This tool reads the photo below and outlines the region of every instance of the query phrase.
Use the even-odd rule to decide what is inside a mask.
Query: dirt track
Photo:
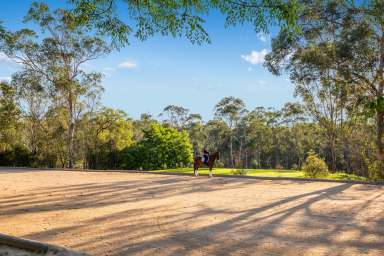
[[[9,234],[61,245],[95,255],[346,255],[384,255],[384,186],[335,183],[284,181],[268,181],[262,180],[174,176],[168,175],[55,171],[10,170],[0,169],[0,233]]]

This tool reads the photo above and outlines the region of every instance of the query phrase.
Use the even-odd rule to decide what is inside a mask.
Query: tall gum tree
[[[237,131],[238,126],[239,122],[244,115],[246,111],[244,102],[239,98],[231,97],[225,97],[218,102],[215,106],[215,117],[222,120],[226,122],[230,130],[229,143],[230,154],[230,158],[231,164],[233,168],[235,167],[233,146],[234,142],[234,131]]]
[[[0,49],[5,52],[8,56],[21,64],[23,69],[20,72],[36,74],[40,79],[41,86],[47,93],[52,101],[63,106],[65,110],[67,137],[68,158],[66,167],[73,168],[75,159],[75,149],[76,125],[82,114],[84,109],[83,99],[92,94],[98,93],[101,89],[101,74],[97,73],[87,73],[81,68],[85,63],[92,60],[103,56],[110,51],[103,39],[93,32],[92,29],[77,22],[75,17],[68,11],[61,9],[50,11],[47,5],[40,3],[33,3],[25,19],[26,22],[35,22],[41,29],[40,34],[28,29],[24,29],[14,32],[5,32],[1,38]]]
[[[285,69],[289,71],[292,80],[301,88],[308,87],[315,84],[323,88],[329,86],[334,98],[344,98],[340,102],[345,103],[350,115],[364,114],[367,119],[375,119],[377,156],[373,166],[379,176],[384,176],[384,145],[383,141],[384,127],[384,1],[377,0],[355,3],[351,1],[334,0],[332,1],[300,1],[306,7],[299,13],[298,24],[302,29],[302,33],[293,35],[284,28],[273,41],[272,46],[273,50],[266,58],[266,65],[273,73],[278,74]]]

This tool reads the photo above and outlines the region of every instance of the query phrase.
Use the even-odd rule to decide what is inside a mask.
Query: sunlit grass
[[[278,177],[301,178],[306,178],[304,172],[299,170],[287,170],[265,169],[245,169],[246,176],[271,177]],[[349,174],[341,172],[332,173],[323,178],[329,179],[338,180],[366,180],[365,178],[353,174]],[[226,175],[235,175],[241,173],[241,169],[221,168],[213,168],[213,174]],[[177,169],[172,169],[156,170],[152,172],[163,172],[178,173],[193,174],[193,168],[175,168]],[[199,174],[208,174],[209,169],[205,168],[199,169]]]

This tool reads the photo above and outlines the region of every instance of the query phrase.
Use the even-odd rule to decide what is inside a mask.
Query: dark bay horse
[[[208,166],[209,170],[209,177],[212,177],[212,169],[216,160],[219,160],[219,152],[215,152],[215,153],[209,155],[208,161],[207,163],[203,163],[201,155],[194,158],[194,172],[195,176],[198,176],[198,168],[201,168],[203,165],[204,164]]]

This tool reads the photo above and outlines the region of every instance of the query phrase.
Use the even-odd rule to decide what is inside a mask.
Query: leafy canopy
[[[211,41],[205,27],[205,18],[211,10],[218,10],[226,16],[226,26],[238,24],[249,23],[253,25],[256,31],[268,31],[268,25],[274,24],[291,29],[298,29],[295,25],[296,15],[299,9],[299,5],[296,0],[246,0],[242,1],[236,0],[195,0],[191,1],[177,0],[159,0],[137,1],[111,0],[68,0],[74,7],[72,11],[78,23],[87,25],[94,28],[100,33],[111,37],[115,46],[121,46],[128,43],[128,37],[132,34],[140,40],[144,40],[156,34],[166,35],[170,35],[174,37],[185,37],[193,43],[199,44]]]
[[[148,130],[144,131],[143,139],[131,147],[127,148],[124,159],[125,163],[123,164],[124,168],[133,169],[139,168],[140,169],[155,169],[174,168],[189,165],[192,160],[192,147],[187,132],[183,131],[180,132],[173,128],[169,128],[153,122]]]

